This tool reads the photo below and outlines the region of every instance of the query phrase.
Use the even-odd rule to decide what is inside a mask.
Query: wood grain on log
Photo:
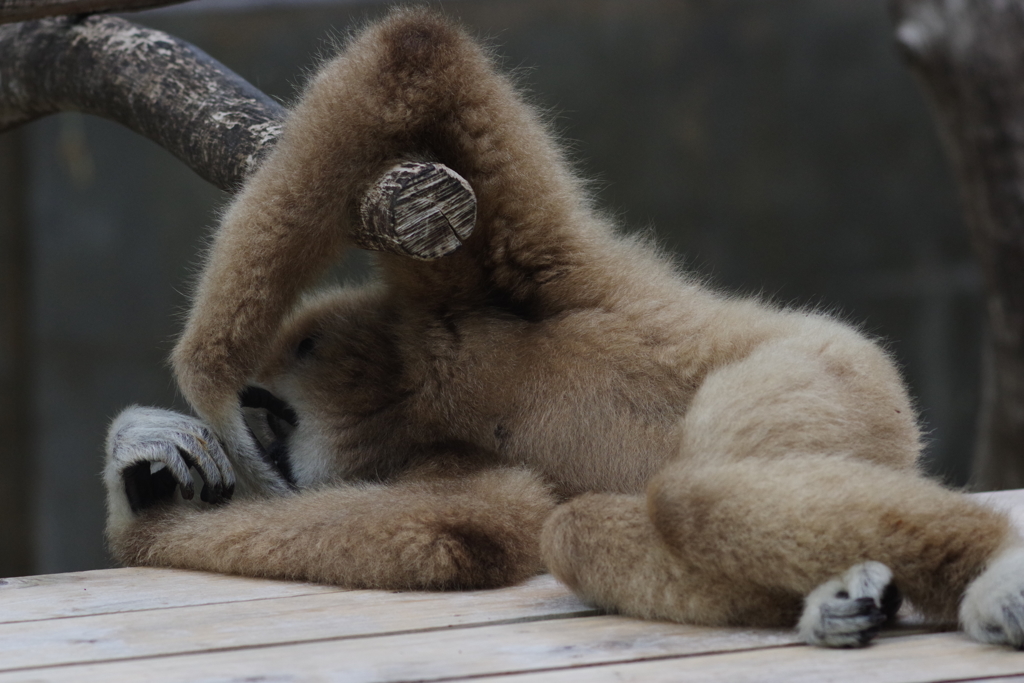
[[[137,10],[186,2],[190,0],[0,0],[0,24],[64,15],[103,12]]]
[[[925,89],[959,182],[965,216],[986,283],[990,347],[986,352],[983,397],[973,479],[979,489],[1024,487],[1024,0],[889,0],[898,47]]]
[[[463,178],[444,165],[432,163],[409,162],[394,166],[372,185],[363,198],[360,207],[363,231],[356,236],[357,243],[364,248],[401,254],[422,260],[436,259],[457,249],[471,233],[475,225],[476,203],[473,190]]]
[[[280,133],[285,109],[256,88],[194,46],[162,32],[147,29],[115,16],[90,16],[80,20],[63,17],[0,26],[0,131],[58,111],[80,111],[112,119],[147,137],[171,152],[204,178],[222,189],[235,189],[256,166]]]

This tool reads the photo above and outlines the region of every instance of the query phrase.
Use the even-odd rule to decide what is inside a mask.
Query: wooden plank
[[[487,623],[547,619],[555,617],[596,614],[552,578],[544,575],[517,587],[498,590],[455,593],[389,593],[377,591],[352,591],[183,607],[50,620],[0,624],[0,671],[38,666],[97,661],[331,639],[358,637]]]
[[[985,503],[997,504],[1003,507],[1024,507],[1024,489],[1017,489],[1013,490],[1006,490],[979,492],[967,494],[970,497]]]
[[[0,623],[6,623],[183,606],[300,595],[333,593],[342,590],[336,587],[302,583],[242,578],[216,574],[169,569],[141,568],[124,568],[0,579]]]
[[[1007,648],[982,645],[971,641],[959,633],[945,633],[879,640],[868,648],[847,650],[830,650],[805,646],[657,660],[590,668],[570,668],[517,675],[506,675],[478,678],[477,681],[493,683],[604,683],[663,683],[683,681],[690,683],[772,683],[819,683],[824,680],[833,683],[935,683],[945,681],[987,680],[997,676],[1018,676],[1024,673],[1024,654]]]
[[[711,629],[609,616],[586,617],[461,628],[220,651],[47,668],[24,669],[0,674],[0,683],[28,678],[81,683],[121,680],[171,681],[244,680],[249,677],[276,681],[332,679],[354,682],[443,679],[511,672],[544,670],[650,658],[792,645],[795,641],[793,632],[770,630]]]
[[[969,495],[982,503],[1006,511],[1018,531],[1024,534],[1024,489],[1012,490],[975,493]]]
[[[9,671],[0,680],[14,680],[29,670],[54,680],[101,680],[132,675],[194,678],[195,671],[237,674],[240,669],[259,676],[271,669],[288,680],[291,673],[330,676],[343,661],[346,680],[387,680],[406,677],[473,676],[544,669],[544,675],[568,675],[554,670],[585,665],[790,645],[796,642],[791,632],[710,629],[609,617],[467,628],[479,622],[545,618],[587,609],[549,576],[537,577],[526,585],[501,591],[441,594],[341,591],[333,587],[249,579],[175,570],[138,568],[12,579],[0,583],[1,622],[23,622],[0,626],[0,666]],[[1024,497],[1024,491],[980,496],[990,502],[1008,504]],[[1016,655],[1017,668],[989,671],[986,676],[1024,673],[1024,657]],[[976,657],[979,646],[949,635],[968,647],[968,659]],[[656,669],[642,671],[636,681],[662,675]],[[450,628],[454,630],[394,634],[401,630]],[[822,650],[798,648],[814,660]],[[741,678],[747,664],[736,659],[735,666]],[[630,668],[613,675],[632,676]],[[62,662],[71,666],[43,669]],[[464,656],[470,642],[473,656]],[[899,659],[915,656],[900,652]],[[352,679],[349,663],[357,670]],[[998,654],[1002,649],[982,648]]]
[[[172,608],[311,595],[339,594],[379,598],[383,602],[420,601],[432,596],[440,603],[451,601],[455,604],[472,603],[476,596],[516,592],[517,598],[528,605],[543,602],[559,612],[587,609],[566,588],[550,575],[538,576],[518,586],[492,591],[453,593],[392,593],[377,591],[351,591],[328,585],[249,578],[183,570],[136,567],[0,579],[0,626],[10,623]]]

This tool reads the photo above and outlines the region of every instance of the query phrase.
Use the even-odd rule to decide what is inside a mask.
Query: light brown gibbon
[[[107,442],[108,540],[117,561],[386,589],[464,589],[503,586],[548,569],[586,601],[624,614],[707,625],[796,625],[806,642],[832,646],[865,645],[906,596],[924,615],[956,620],[977,640],[1024,645],[1024,545],[1005,517],[920,475],[921,438],[914,409],[891,358],[875,342],[827,315],[721,295],[682,273],[642,240],[621,235],[595,208],[544,125],[476,41],[451,22],[425,10],[398,10],[360,33],[315,75],[288,116],[280,142],[230,205],[215,236],[173,364],[181,390],[200,417],[132,406],[113,421]],[[468,180],[479,202],[476,229],[458,251],[430,262],[382,253],[374,285],[309,292],[360,234],[356,200],[386,168],[409,159],[444,163]],[[193,470],[202,482],[202,501],[193,500]]]

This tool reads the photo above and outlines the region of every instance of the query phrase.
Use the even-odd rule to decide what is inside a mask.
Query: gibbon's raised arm
[[[443,163],[465,178],[476,193],[479,219],[465,250],[505,250],[507,245],[489,242],[487,233],[501,225],[517,225],[516,241],[551,243],[553,235],[579,235],[567,226],[594,223],[585,196],[540,122],[475,41],[451,23],[419,10],[393,12],[389,19],[361,33],[315,76],[286,120],[278,145],[233,201],[220,226],[199,283],[187,325],[171,359],[184,396],[233,451],[247,440],[239,411],[238,395],[263,362],[276,331],[299,297],[352,244],[367,243],[358,202],[377,178],[397,161],[410,159]],[[549,248],[516,248],[538,262],[510,262],[489,275],[492,284],[516,299],[531,296],[527,289],[546,285],[567,270],[564,263],[551,263]],[[499,265],[507,260],[495,253]],[[534,277],[542,269],[548,277]]]

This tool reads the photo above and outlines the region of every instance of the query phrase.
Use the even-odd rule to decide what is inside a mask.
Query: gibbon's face
[[[251,385],[245,388],[239,397],[245,422],[248,429],[265,460],[273,464],[283,479],[294,486],[296,482],[288,451],[291,437],[299,424],[298,417],[291,405],[263,387]]]
[[[290,484],[304,487],[359,474],[360,466],[377,455],[361,451],[357,444],[371,442],[387,444],[387,423],[393,427],[395,414],[409,392],[403,388],[403,370],[392,329],[392,319],[376,291],[369,289],[353,291],[345,290],[323,293],[302,304],[283,326],[255,382],[240,393],[240,402],[247,426],[267,461],[273,464]]]

